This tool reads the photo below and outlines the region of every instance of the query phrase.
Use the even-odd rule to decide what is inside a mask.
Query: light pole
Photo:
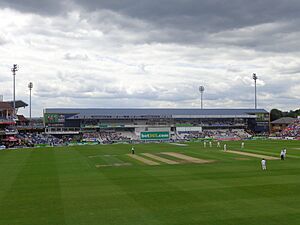
[[[257,109],[257,80],[258,78],[256,74],[254,72],[253,74],[253,78],[255,86],[255,109]]]
[[[31,105],[31,97],[32,93],[33,83],[31,82],[29,82],[28,86],[30,94],[29,98],[30,96],[29,101],[29,107],[30,105],[29,109],[30,121],[31,124],[31,108],[32,110]]]
[[[204,90],[204,86],[200,86],[199,89],[201,96],[201,109],[203,109],[203,95],[205,88]]]
[[[11,70],[13,74],[13,111],[14,109],[13,114],[14,119],[16,116],[16,111],[15,96],[15,79],[16,73],[18,70],[18,65],[16,64],[14,64]]]

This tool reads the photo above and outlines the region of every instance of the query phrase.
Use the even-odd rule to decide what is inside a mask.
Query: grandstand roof
[[[27,119],[26,119],[24,115],[17,115],[18,119],[18,121],[23,122],[25,122],[29,120]]]
[[[21,100],[16,100],[15,103],[16,108],[20,108],[24,107],[24,108],[28,106],[29,105]],[[13,101],[6,101],[6,103],[10,104],[13,108]]]
[[[43,113],[69,114],[73,114],[73,116],[67,119],[84,119],[101,117],[116,118],[143,118],[150,117],[173,118],[217,118],[215,117],[224,118],[233,118],[237,117],[246,118],[250,118],[257,117],[253,114],[265,113],[269,113],[263,109],[203,109],[191,108],[187,109],[179,108],[181,109],[169,108],[46,108]]]
[[[288,117],[283,117],[281,118],[271,122],[271,124],[290,124],[296,121],[297,120],[296,118]]]
[[[5,102],[0,102],[0,111],[3,110],[12,110],[13,108],[12,107],[9,103]]]

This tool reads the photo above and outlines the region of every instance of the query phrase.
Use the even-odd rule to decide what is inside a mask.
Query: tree
[[[270,113],[270,120],[273,121],[278,119],[282,117],[283,117],[283,115],[282,111],[281,111],[277,109],[272,109]]]
[[[296,111],[291,110],[289,111],[283,112],[280,110],[276,109],[272,109],[270,113],[270,120],[273,121],[283,117],[287,117],[298,118],[296,117],[300,116],[300,109],[294,110]]]

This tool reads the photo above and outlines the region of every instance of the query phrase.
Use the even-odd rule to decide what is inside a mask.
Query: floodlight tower
[[[256,74],[254,73],[253,72],[253,77],[255,89],[255,109],[257,109],[257,80],[258,78]]]
[[[203,95],[205,88],[204,90],[204,86],[199,86],[199,91],[201,95],[201,109],[203,109]]]
[[[14,109],[13,115],[15,119],[16,115],[16,111],[15,96],[15,82],[16,84],[15,79],[16,73],[18,70],[18,65],[16,64],[14,64],[11,70],[13,74],[13,111]]]
[[[30,107],[29,108],[30,122],[31,124],[31,108],[32,110],[31,105],[31,97],[32,93],[33,83],[31,82],[30,81],[28,85],[29,91],[29,101],[30,99],[29,104]]]

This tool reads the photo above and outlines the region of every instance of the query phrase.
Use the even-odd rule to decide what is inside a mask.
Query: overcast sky
[[[300,2],[295,0],[165,0],[17,0],[0,0],[0,95],[4,95],[5,100],[12,100],[12,77],[10,69],[15,62],[20,66],[17,75],[17,98],[28,102],[29,92],[27,86],[30,81],[34,82],[33,95],[33,116],[42,116],[42,109],[48,107],[200,107],[199,85],[205,86],[204,106],[208,108],[222,108],[253,107],[254,91],[252,73],[258,74],[258,107],[263,108],[295,109],[300,107]],[[20,112],[28,115],[27,109]]]

